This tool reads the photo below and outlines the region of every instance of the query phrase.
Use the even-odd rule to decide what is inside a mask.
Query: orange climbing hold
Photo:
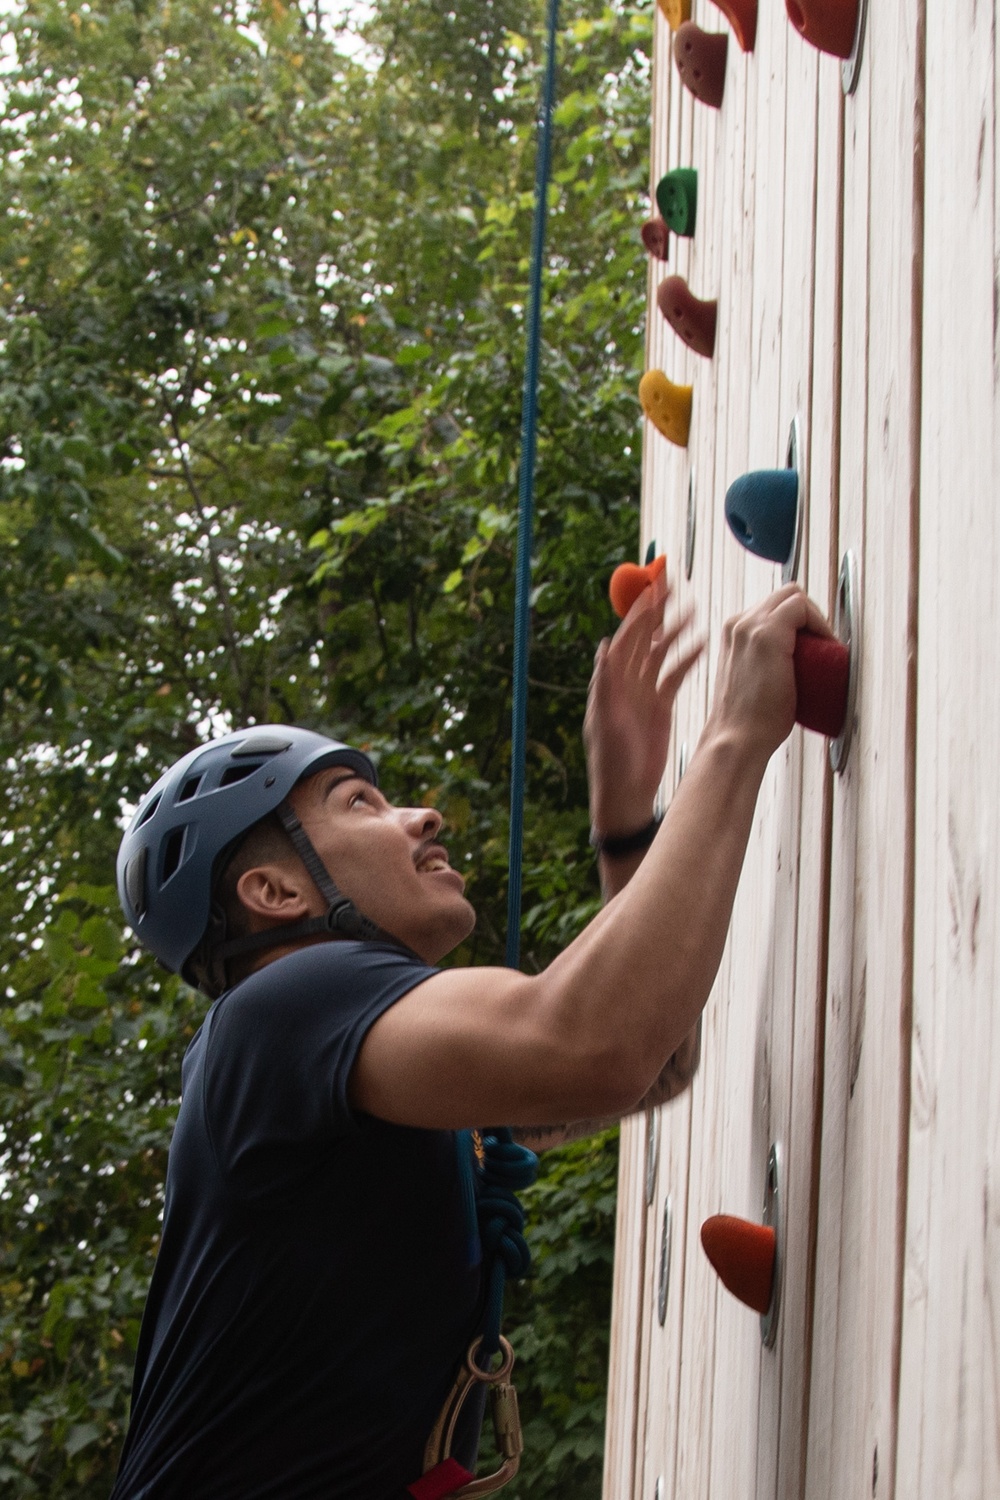
[[[609,586],[610,601],[617,616],[623,618],[646,588],[650,586],[656,578],[664,572],[666,565],[666,555],[661,554],[642,566],[628,562],[620,564],[613,572]]]
[[[713,0],[723,13],[733,30],[741,49],[745,52],[753,52],[755,43],[757,19],[757,0]]]
[[[692,411],[693,386],[673,384],[661,370],[650,370],[642,378],[639,388],[639,398],[646,416],[668,440],[683,448],[688,444]]]
[[[764,1316],[771,1305],[776,1254],[776,1237],[774,1229],[730,1215],[715,1215],[706,1220],[701,1226],[701,1241],[707,1256],[726,1288],[742,1302]]]

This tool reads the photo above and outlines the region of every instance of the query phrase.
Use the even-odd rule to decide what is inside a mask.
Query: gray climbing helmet
[[[319,932],[352,937],[385,937],[339,892],[285,798],[299,781],[331,766],[347,766],[374,786],[378,783],[375,768],[367,754],[315,732],[282,724],[234,732],[189,753],[162,775],[141,802],[120,845],[117,862],[118,894],[128,923],[142,942],[170,971],[182,973],[219,914],[213,907],[213,887],[226,855],[252,826],[273,812],[277,815],[329,907],[324,917],[227,942],[224,926],[212,935],[219,941],[222,959]]]

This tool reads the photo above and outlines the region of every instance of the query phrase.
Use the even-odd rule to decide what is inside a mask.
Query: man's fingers
[[[695,606],[691,604],[657,628],[651,639],[645,662],[641,665],[644,675],[657,678],[664,659],[678,640],[691,625],[695,615]]]
[[[819,606],[803,591],[796,586],[788,585],[787,590],[794,588],[794,593],[783,590],[772,596],[773,616],[796,631],[804,629],[821,636],[832,637],[833,631],[829,622]]]
[[[707,636],[701,635],[685,646],[677,658],[661,676],[656,685],[658,694],[672,702],[684,680],[703,653],[707,643]]]

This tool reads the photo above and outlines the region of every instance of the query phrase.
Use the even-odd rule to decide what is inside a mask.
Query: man
[[[689,644],[663,669],[688,620],[662,627],[665,584],[651,586],[597,655],[585,723],[592,817],[608,904],[541,975],[495,968],[438,970],[434,966],[471,931],[475,917],[440,840],[436,810],[393,807],[378,788],[368,756],[310,732],[273,726],[236,733],[190,754],[159,781],[140,806],[119,853],[119,886],[128,919],[150,949],[217,999],[185,1057],[182,1101],[168,1167],[163,1233],[138,1349],[133,1410],[113,1500],[403,1499],[423,1468],[424,1445],[482,1318],[482,1274],[471,1128],[504,1120],[524,1138],[550,1143],[587,1122],[618,1117],[676,1089],[670,1063],[695,1028],[720,959],[759,787],[769,756],[793,728],[796,703],[792,658],[798,629],[830,634],[818,608],[791,585],[725,627],[713,706],[696,753],[658,831],[652,814],[677,690],[702,648]],[[471,1403],[457,1427],[452,1452],[472,1468],[477,1438]]]

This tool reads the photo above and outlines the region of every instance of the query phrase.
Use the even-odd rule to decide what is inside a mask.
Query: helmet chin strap
[[[230,958],[283,945],[300,938],[322,935],[360,940],[377,940],[404,947],[398,939],[361,914],[351,900],[339,890],[289,803],[285,800],[274,810],[296,852],[327,905],[327,911],[321,916],[307,918],[297,923],[275,927],[224,942],[215,951],[215,957],[224,964]]]

